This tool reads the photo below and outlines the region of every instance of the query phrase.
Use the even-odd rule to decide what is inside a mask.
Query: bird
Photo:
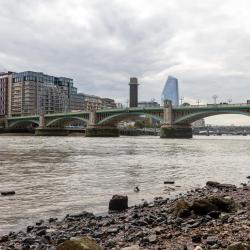
[[[134,189],[134,192],[139,192],[140,190],[138,186],[137,185]]]

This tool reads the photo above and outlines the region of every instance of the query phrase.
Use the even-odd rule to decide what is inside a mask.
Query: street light
[[[217,102],[218,95],[217,97],[217,95],[213,95],[212,97],[214,100],[214,104],[218,103]]]
[[[184,98],[185,97],[182,97],[180,98],[181,104],[182,106]]]

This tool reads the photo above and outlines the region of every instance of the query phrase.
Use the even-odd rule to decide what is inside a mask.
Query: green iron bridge
[[[86,124],[86,136],[118,136],[118,132],[117,125],[122,121],[138,120],[142,116],[148,116],[160,122],[161,126],[161,137],[166,138],[188,138],[192,137],[191,123],[197,120],[211,116],[223,114],[240,114],[250,116],[250,104],[222,104],[224,105],[217,104],[182,106],[172,106],[171,102],[166,102],[164,106],[153,108],[135,108],[113,109],[80,112],[64,113],[15,117],[9,117],[4,119],[5,128],[13,129],[18,128],[37,127],[38,131],[61,131],[72,123],[79,122]]]

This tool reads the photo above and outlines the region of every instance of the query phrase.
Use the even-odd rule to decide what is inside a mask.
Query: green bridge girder
[[[248,104],[214,105],[209,105],[181,106],[172,106],[173,120],[173,124],[189,124],[197,120],[211,116],[215,115],[224,114],[233,114],[250,115],[250,105]],[[136,118],[143,115],[147,115],[163,123],[164,111],[164,107],[159,107],[155,108],[132,108],[116,109],[96,110],[96,125],[116,124],[120,121],[125,120],[129,118]],[[49,114],[45,115],[46,127],[53,126],[61,123],[66,124],[73,121],[80,121],[84,122],[88,124],[90,120],[90,112],[86,111],[87,112],[58,113],[60,114]],[[32,115],[34,116],[11,117],[7,118],[8,123],[9,127],[13,127],[17,126],[21,124],[34,124],[39,125],[39,115]]]

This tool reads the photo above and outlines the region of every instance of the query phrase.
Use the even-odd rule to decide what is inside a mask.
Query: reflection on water
[[[16,196],[0,197],[0,234],[12,230],[17,230],[32,222],[42,218],[56,217],[84,210],[99,212],[107,211],[107,204],[111,196],[115,193],[125,194],[129,195],[130,204],[138,202],[144,198],[149,200],[156,196],[169,195],[169,188],[163,184],[164,180],[176,180],[176,192],[181,192],[194,187],[204,185],[208,179],[239,184],[249,174],[250,148],[249,137],[206,137],[189,140],[166,140],[155,137],[130,137],[112,138],[56,137],[9,137],[1,136],[0,141],[0,190],[16,190]],[[136,193],[132,192],[135,186],[139,186],[142,192]]]

